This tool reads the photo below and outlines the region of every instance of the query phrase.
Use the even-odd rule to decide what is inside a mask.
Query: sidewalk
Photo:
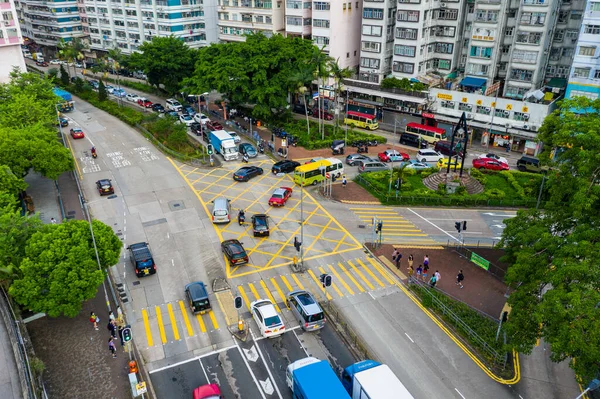
[[[118,348],[118,358],[113,359],[108,349],[107,339],[111,336],[106,326],[109,319],[102,286],[100,286],[96,297],[84,303],[81,313],[74,319],[63,317],[55,318],[43,317],[27,324],[27,328],[37,355],[45,364],[44,378],[49,396],[53,398],[131,398],[128,376],[128,355]],[[57,196],[59,189],[64,209],[66,219],[84,219],[78,196],[77,186],[72,173],[68,172],[58,178],[58,190],[54,186],[54,182],[39,176],[32,176],[26,179],[30,185],[27,191],[33,198],[36,212],[40,212],[44,221],[54,216],[59,222],[63,220]],[[89,320],[89,315],[92,310],[100,317],[99,330],[95,331]],[[54,187],[52,192],[44,190]]]

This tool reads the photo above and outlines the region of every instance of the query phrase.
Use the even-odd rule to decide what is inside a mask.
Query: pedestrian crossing
[[[330,300],[348,297],[376,290],[395,286],[396,282],[393,275],[372,257],[351,259],[343,262],[326,264],[308,269],[305,273],[292,273],[245,283],[236,286],[237,294],[243,298],[245,305],[249,312],[251,302],[260,299],[269,299],[274,303],[276,308],[279,312],[286,307],[286,297],[289,292],[296,290],[309,290],[317,300]],[[323,288],[320,279],[320,274],[328,274],[333,277],[331,287]]]
[[[164,345],[170,342],[177,341],[202,334],[219,329],[219,323],[214,311],[210,311],[202,315],[198,314],[193,314],[186,302],[182,300],[172,302],[141,309],[147,347],[152,347],[156,345]]]
[[[374,218],[382,222],[382,242],[393,244],[411,244],[419,246],[425,246],[440,245],[437,241],[429,238],[428,234],[424,233],[411,222],[396,212],[393,208],[383,207],[354,207],[350,209],[363,223],[372,228]]]

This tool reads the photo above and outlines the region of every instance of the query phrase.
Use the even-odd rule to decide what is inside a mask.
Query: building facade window
[[[429,33],[433,36],[440,37],[455,37],[456,29],[456,27],[442,26],[431,27],[431,33]]]
[[[467,73],[473,75],[487,76],[487,75],[489,71],[489,67],[488,65],[472,63],[468,63],[467,66]]]
[[[330,10],[330,3],[328,2],[314,2],[314,9],[317,10]]]
[[[416,55],[416,46],[396,45],[394,47],[394,55],[401,56],[411,57],[415,57]]]
[[[580,91],[576,90],[572,90],[570,93],[570,96],[573,97],[584,97],[594,100],[599,98],[598,94],[590,92]]]
[[[434,52],[437,53],[448,54],[452,54],[453,52],[453,46],[455,46],[451,43],[435,43],[434,48]]]
[[[398,62],[394,62],[393,65],[393,71],[396,72],[410,74],[414,73],[414,64],[412,63]]]
[[[519,31],[517,34],[517,43],[526,44],[532,44],[539,45],[541,41],[542,33],[540,32],[525,32]]]
[[[588,34],[599,35],[600,33],[600,25],[585,25],[584,32],[584,33]]]
[[[508,85],[505,92],[505,96],[511,98],[513,98],[522,99],[523,97],[530,89]],[[514,112],[515,120],[517,112]]]
[[[382,28],[381,26],[371,25],[363,25],[362,28],[362,34],[366,36],[374,36],[381,37],[382,35]]]
[[[395,36],[397,39],[416,40],[417,40],[418,36],[418,29],[402,28],[397,27],[395,32]]]
[[[581,46],[579,49],[579,50],[578,54],[582,56],[594,56],[596,49],[596,47],[594,46]]]
[[[597,69],[594,74],[594,79],[600,79],[600,69]]]
[[[287,16],[286,19],[286,21],[287,25],[294,26],[302,26],[302,17],[291,16]]]
[[[450,70],[451,68],[451,60],[441,59],[434,59],[433,62],[433,69]]]
[[[361,46],[361,51],[381,53],[381,43],[378,42],[362,41]]]
[[[313,38],[313,42],[318,45],[322,46],[325,45],[329,45],[329,37],[314,36]]]
[[[397,15],[397,21],[412,22],[419,22],[419,11],[398,10]]]
[[[530,70],[520,69],[512,68],[514,69],[511,69],[510,75],[509,75],[511,79],[516,80],[527,82],[531,82],[533,78],[534,71]]]
[[[591,68],[574,68],[573,75],[573,77],[588,78],[590,74],[591,70]]]
[[[487,47],[471,46],[470,52],[470,56],[473,57],[483,58],[490,59],[492,56],[493,52],[493,48],[491,47]]]
[[[493,23],[497,22],[499,13],[499,11],[491,10],[487,10],[477,9],[476,12],[476,16],[475,18],[477,22],[488,22]]]
[[[514,50],[511,58],[513,62],[525,63],[530,64],[535,64],[537,61],[538,56],[538,52],[536,51]]]
[[[364,8],[363,11],[363,18],[368,19],[375,19],[382,20],[383,18],[383,9],[373,8]]]
[[[545,23],[546,17],[546,13],[538,12],[523,12],[520,19],[520,23],[524,25],[542,25]]]
[[[562,42],[564,38],[564,33],[566,32],[562,29],[557,29],[554,34],[553,40],[558,42]]]
[[[369,68],[374,69],[379,69],[380,64],[380,60],[378,59],[363,57],[362,56],[360,60],[361,64],[360,63],[361,67]]]
[[[569,11],[564,10],[560,10],[562,11],[559,11],[558,19],[558,23],[566,23],[568,19],[569,15]]]
[[[458,18],[458,10],[456,9],[438,9],[436,13],[434,13],[434,19],[441,20],[457,20]]]
[[[330,22],[329,20],[319,19],[314,19],[313,21],[313,25],[314,27],[329,28],[330,26]]]

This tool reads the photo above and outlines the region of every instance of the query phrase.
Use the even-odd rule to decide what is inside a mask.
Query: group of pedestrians
[[[430,268],[430,262],[429,257],[426,253],[423,260],[423,263],[418,265],[416,269],[416,275],[414,278],[419,281],[428,282],[431,288],[434,288],[438,284],[441,279],[441,275],[438,269],[435,271],[427,281]],[[395,247],[392,257],[392,261],[394,261],[397,269],[400,271],[402,255],[399,250]],[[413,266],[414,262],[414,257],[411,253],[408,257],[408,269],[409,280],[413,278],[415,271]],[[461,289],[465,287],[463,285],[464,275],[462,269],[458,273],[456,279],[456,285],[460,286]]]
[[[109,314],[109,320],[107,326],[108,331],[109,329],[110,335],[108,342],[108,348],[111,353],[113,358],[117,357],[115,341],[117,338],[117,333],[121,337],[121,336],[120,332],[124,327],[118,323],[112,311]],[[95,330],[99,330],[98,325],[100,322],[100,318],[92,311],[90,315],[90,322],[92,323]],[[121,345],[124,344],[121,338]]]

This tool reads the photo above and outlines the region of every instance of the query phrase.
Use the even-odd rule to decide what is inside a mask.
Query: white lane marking
[[[460,242],[460,240],[452,235],[448,233],[438,226],[427,219],[416,212],[409,208],[405,208],[426,222],[430,224],[453,239],[454,240],[458,242]]]
[[[272,395],[274,392],[274,388],[273,384],[270,379],[263,380],[265,381],[259,380],[259,381],[263,389],[268,395]]]
[[[174,261],[175,260],[171,259],[172,265],[174,268]]]
[[[469,234],[480,235],[484,233],[480,232],[464,231],[462,231],[462,234]],[[451,230],[447,231],[443,231],[447,233],[453,231]]]
[[[414,339],[413,341],[412,339],[406,332],[405,334],[412,343],[414,343]]]
[[[208,384],[209,382],[210,384],[210,380],[202,363],[202,361],[203,360],[199,359],[198,360],[200,364],[204,374]]]
[[[188,363],[206,357],[233,349],[237,347],[239,350],[239,346],[235,345],[230,345],[232,346],[227,347],[198,356],[179,362],[149,371],[150,374],[166,370],[170,368],[176,367],[180,365]]]
[[[371,297],[374,301],[375,299],[375,298],[370,291],[368,293]]]
[[[503,214],[487,213],[483,213],[483,215],[485,215],[497,217],[514,217],[516,216],[516,212],[515,214]]]
[[[256,348],[262,361],[264,365],[272,382],[274,379],[270,369],[267,365],[263,355],[258,345],[256,345]],[[282,399],[282,396],[277,385],[278,384],[273,384],[277,393],[279,398]],[[253,330],[249,330],[254,341],[255,337],[252,331]]]
[[[263,399],[267,399],[263,391],[262,390],[257,378],[256,377],[253,372],[244,355],[241,348],[237,342],[236,341],[236,346],[242,358],[256,385]],[[252,334],[251,330],[250,331]]]
[[[304,346],[300,340],[298,336],[294,330],[293,328],[292,331],[293,332],[301,347],[304,351],[308,358],[309,354],[307,350]]]
[[[457,221],[457,219],[455,218],[450,219],[440,218],[428,218],[428,220],[443,221]],[[462,219],[460,220],[468,221],[472,221],[472,219]]]
[[[456,387],[455,390],[463,399],[466,399],[460,392]]]
[[[253,362],[256,362],[259,358],[259,356],[255,348],[255,345],[254,345],[249,349],[247,349],[243,348],[243,351],[247,359]]]

